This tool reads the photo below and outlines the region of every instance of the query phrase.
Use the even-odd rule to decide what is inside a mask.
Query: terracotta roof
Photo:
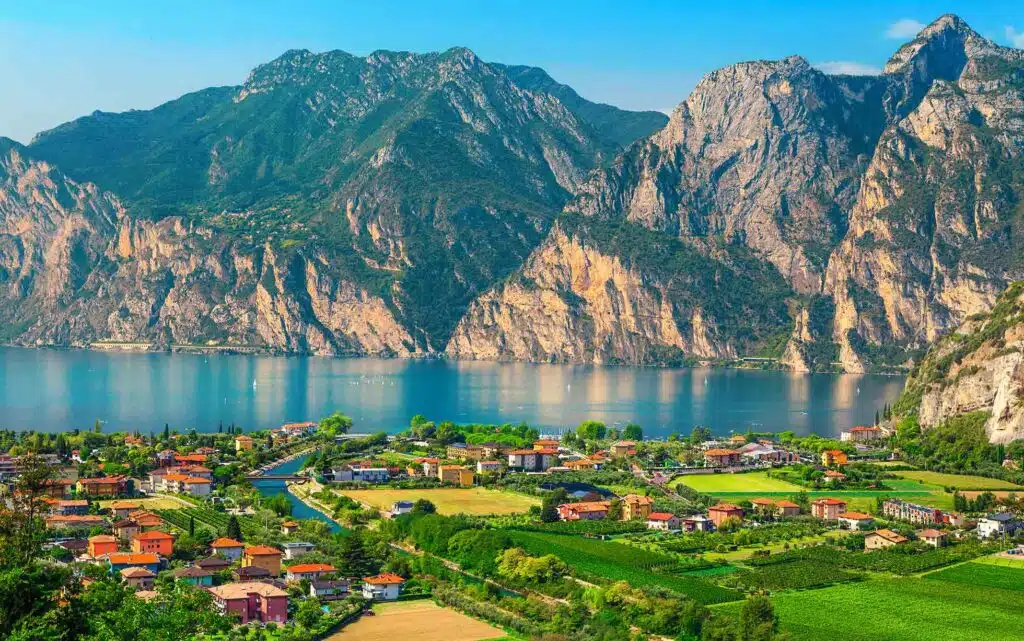
[[[621,500],[624,502],[634,503],[638,503],[642,505],[648,505],[653,504],[653,499],[647,496],[640,495],[634,494],[630,494],[623,496]]]
[[[636,441],[630,441],[624,440],[622,441],[618,441],[613,444],[613,446],[621,446],[632,447],[636,445]]]
[[[907,541],[908,539],[888,529],[881,529],[873,532],[871,534],[877,535],[885,539],[895,543],[902,543]]]
[[[113,527],[118,529],[123,528],[138,527],[139,525],[137,522],[131,519],[123,519],[118,521],[113,524]]]
[[[211,548],[231,548],[244,547],[244,544],[240,542],[230,538],[222,537],[215,540],[211,543]]]
[[[842,478],[846,478],[846,475],[840,472],[833,470],[829,470],[825,472],[825,476],[827,477]]]
[[[775,505],[776,503],[772,499],[764,498],[756,498],[751,500],[751,503],[755,505]]]
[[[278,556],[283,555],[281,551],[273,547],[262,545],[258,545],[254,546],[245,547],[245,555],[250,556],[265,556],[274,555]]]
[[[544,455],[556,455],[560,452],[556,449],[546,448],[538,449],[533,450],[534,453]]]
[[[102,524],[104,521],[103,517],[95,515],[70,515],[66,516],[54,516],[46,517],[45,520],[48,523],[61,523],[69,525],[77,524],[81,525],[88,524]]]
[[[173,536],[165,532],[156,530],[152,531],[144,532],[138,534],[134,538],[138,540],[174,540]]]
[[[364,578],[364,582],[373,585],[388,585],[404,583],[405,580],[401,577],[395,574],[389,573],[385,573]]]
[[[705,451],[705,456],[723,456],[739,454],[735,451],[729,449],[713,448]]]
[[[775,503],[776,507],[791,508],[799,508],[799,505],[791,501],[783,500],[784,501],[779,501]]]
[[[607,511],[609,508],[609,502],[593,501],[589,502],[582,502],[563,504],[558,507],[560,508],[564,507],[570,510],[577,511]]]
[[[109,509],[138,509],[142,506],[137,502],[125,501],[116,501],[108,505]]]
[[[141,567],[130,567],[121,570],[120,573],[124,578],[151,578],[156,576],[153,572]]]
[[[108,535],[98,535],[87,538],[90,543],[116,543],[119,541],[116,537]]]
[[[653,512],[648,516],[648,520],[653,521],[666,521],[670,520],[676,516],[672,513],[662,512]]]
[[[130,565],[134,564],[147,565],[159,563],[160,560],[157,554],[150,553],[117,553],[106,556],[112,565]]]
[[[116,476],[112,477],[103,477],[79,479],[78,483],[89,484],[117,484],[125,480],[120,476]]]
[[[63,507],[80,507],[85,506],[87,507],[89,503],[88,500],[82,499],[77,499],[75,500],[61,500],[57,502],[58,506]]]
[[[838,518],[844,519],[863,520],[872,520],[873,518],[871,515],[863,513],[855,512],[845,512],[838,515]]]
[[[812,504],[819,505],[846,505],[845,501],[839,499],[829,498],[821,498],[813,501],[812,500]]]
[[[936,538],[942,536],[947,536],[947,533],[939,530],[933,529],[926,529],[917,533],[919,537],[924,538]]]
[[[738,506],[731,504],[723,503],[719,503],[708,508],[710,512],[712,510],[719,511],[743,511]]]
[[[316,563],[311,563],[307,564],[299,564],[288,567],[287,571],[291,573],[300,573],[321,572],[323,573],[336,571],[336,568],[328,564]]]
[[[195,562],[200,567],[214,567],[221,568],[230,566],[231,562],[229,560],[216,557],[210,557],[208,558],[200,559]]]
[[[236,575],[241,579],[269,577],[271,572],[265,568],[257,566],[249,566],[247,567],[242,567],[236,570],[235,571]]]
[[[208,588],[211,593],[224,600],[228,600],[247,599],[249,594],[258,594],[263,597],[287,597],[287,592],[269,583],[257,582],[239,582]]]
[[[825,450],[822,452],[828,454],[833,455],[845,455],[845,452],[842,450],[836,450],[832,449],[834,450]]]
[[[211,484],[210,480],[197,477],[189,477],[184,480],[183,483],[188,484]]]

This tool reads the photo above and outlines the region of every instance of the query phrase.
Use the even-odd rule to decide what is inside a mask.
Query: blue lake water
[[[668,369],[470,362],[150,353],[110,353],[91,351],[0,348],[0,428],[50,431],[91,427],[98,418],[106,430],[160,431],[166,423],[179,430],[216,431],[219,423],[240,425],[247,430],[275,427],[284,422],[315,420],[337,409],[353,417],[356,431],[400,431],[417,412],[439,421],[474,422],[526,422],[553,433],[589,418],[612,424],[639,423],[647,436],[664,436],[676,430],[688,433],[696,423],[708,426],[718,435],[748,429],[837,435],[840,430],[873,421],[875,411],[898,397],[903,385],[903,378],[723,369]]]
[[[318,511],[308,506],[288,491],[285,481],[271,480],[253,482],[254,486],[265,496],[272,496],[283,492],[292,504],[292,516],[301,519],[315,519],[327,523],[331,531],[337,532],[343,530],[339,525]],[[292,474],[299,471],[308,456],[305,456],[281,463],[268,470],[267,474]]]

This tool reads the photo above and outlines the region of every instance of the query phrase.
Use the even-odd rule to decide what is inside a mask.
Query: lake
[[[276,427],[285,422],[315,420],[337,409],[354,418],[356,431],[400,431],[417,412],[437,421],[502,423],[524,421],[551,433],[589,418],[612,424],[639,423],[648,437],[665,436],[676,430],[687,433],[697,424],[709,426],[717,435],[748,429],[834,435],[852,426],[872,422],[877,409],[896,400],[903,386],[903,378],[865,375],[799,374],[777,371],[722,369],[669,369],[420,360],[350,359],[216,354],[118,353],[78,350],[0,348],[0,429],[54,431],[90,427],[99,419],[107,431],[160,431],[166,423],[178,430],[216,431],[219,424],[236,424],[248,430]]]

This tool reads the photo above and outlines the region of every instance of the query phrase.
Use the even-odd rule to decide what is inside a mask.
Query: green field
[[[681,483],[700,492],[715,495],[724,492],[781,492],[792,494],[800,491],[804,488],[787,481],[769,478],[766,472],[752,472],[746,473],[730,474],[726,473],[695,475],[684,475],[672,481],[673,486]]]
[[[1024,488],[1009,482],[998,479],[971,475],[960,475],[926,471],[900,471],[892,473],[900,477],[916,481],[921,481],[942,487],[951,487],[964,490],[1011,490]]]
[[[983,586],[1008,590],[1024,591],[1024,569],[999,566],[991,564],[970,562],[951,567],[926,575],[927,580],[936,580],[975,586]]]
[[[1015,568],[1024,569],[1024,557],[1020,556],[1014,557],[999,555],[990,555],[973,560],[975,563],[992,565]]]
[[[980,638],[990,641],[1021,640],[1021,593],[1016,591],[913,578],[852,583],[816,590],[777,593],[772,598],[781,630],[790,633],[792,641],[819,641],[825,637],[846,641],[975,641]],[[730,604],[716,607],[716,612],[738,614],[741,604]]]
[[[415,501],[419,499],[427,499],[435,505],[439,514],[446,515],[460,514],[475,515],[501,515],[527,512],[531,506],[541,504],[539,499],[521,494],[474,487],[463,489],[449,488],[427,489],[390,489],[344,490],[339,493],[378,509],[390,509],[393,503],[400,500]]]
[[[572,567],[574,571],[584,573],[588,580],[609,579],[613,581],[625,581],[636,587],[657,587],[666,588],[686,595],[702,604],[720,603],[740,599],[739,593],[697,578],[684,576],[680,573],[675,573],[677,562],[670,556],[619,543],[555,534],[519,531],[508,531],[509,535],[518,545],[533,555],[553,554]]]

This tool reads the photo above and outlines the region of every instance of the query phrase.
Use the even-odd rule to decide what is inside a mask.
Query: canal
[[[332,532],[340,532],[345,530],[324,514],[306,504],[289,491],[285,481],[277,480],[259,480],[252,483],[263,496],[269,497],[284,493],[292,505],[292,516],[297,519],[314,519],[326,523]],[[294,474],[300,471],[308,456],[306,455],[280,464],[268,469],[265,474]]]

